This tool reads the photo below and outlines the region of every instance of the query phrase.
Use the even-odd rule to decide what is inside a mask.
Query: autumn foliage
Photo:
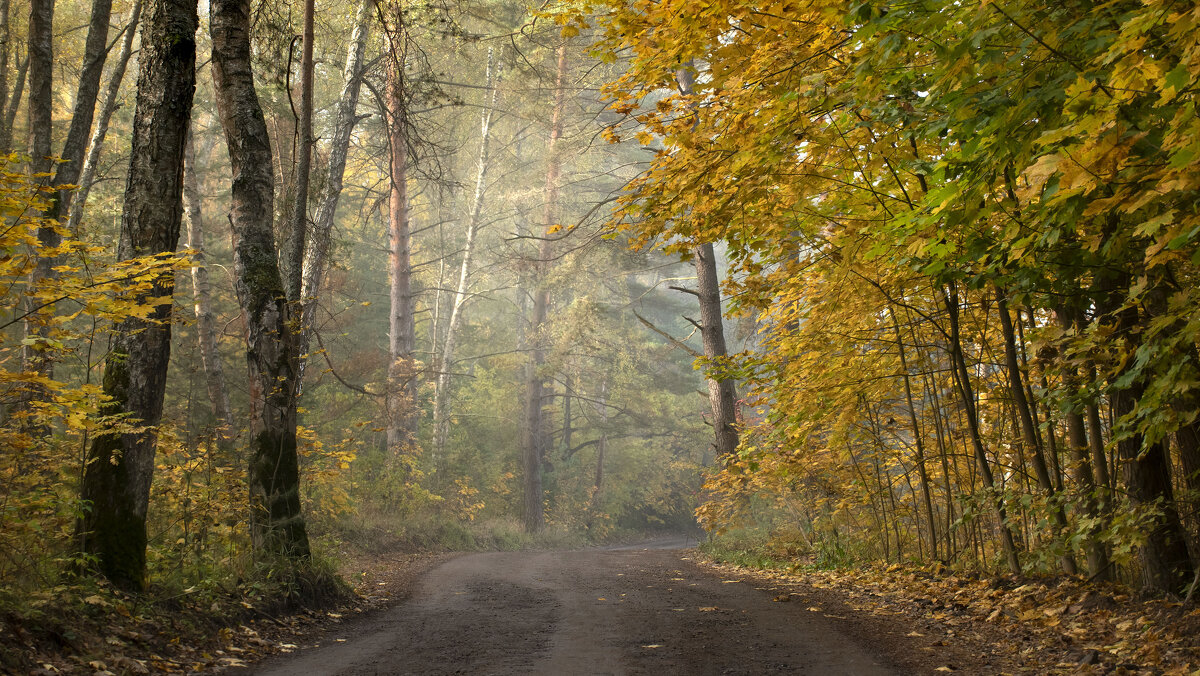
[[[1195,7],[1157,2],[1070,3],[949,3],[735,2],[595,2],[565,23],[570,33],[595,22],[603,29],[600,54],[629,60],[627,73],[608,87],[612,108],[627,117],[606,132],[612,140],[631,133],[655,152],[651,168],[629,186],[613,224],[640,244],[682,253],[701,242],[723,242],[732,264],[725,285],[733,315],[754,319],[761,333],[758,348],[707,368],[741,378],[751,389],[741,447],[710,480],[701,518],[720,530],[748,517],[768,521],[777,537],[836,558],[939,560],[954,566],[1063,571],[1132,578],[1158,590],[1180,592],[1191,583],[1200,516],[1195,510],[1200,429],[1197,291],[1200,171],[1195,91],[1199,67]],[[695,76],[691,93],[678,85],[680,70]]]

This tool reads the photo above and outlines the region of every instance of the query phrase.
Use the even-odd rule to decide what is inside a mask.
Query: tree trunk
[[[707,242],[694,248],[695,263],[697,274],[697,291],[700,307],[700,323],[705,356],[710,364],[727,357],[728,353],[723,330],[723,317],[718,276],[713,245]],[[736,449],[739,442],[739,433],[737,429],[737,398],[734,380],[727,378],[706,377],[713,420],[715,450],[719,458],[728,458]]]
[[[233,419],[228,390],[219,351],[219,335],[212,306],[210,286],[206,262],[204,228],[201,206],[202,200],[196,173],[193,133],[188,133],[185,149],[185,164],[183,180],[183,195],[188,237],[188,247],[194,252],[192,274],[194,310],[197,322],[198,346],[216,432],[218,447],[228,451],[232,443]]]
[[[132,52],[132,48],[142,8],[142,0],[136,0],[130,11],[130,18],[124,30],[120,51],[111,71],[100,105],[100,109],[89,144],[86,158],[83,162],[77,182],[79,186],[70,203],[67,231],[77,233],[90,190],[94,182],[95,174],[112,116],[117,108],[119,100],[119,92]]]
[[[493,69],[492,50],[489,49],[485,85],[490,91],[489,105],[481,115],[481,143],[477,166],[476,184],[470,211],[466,236],[457,283],[452,300],[441,357],[441,364],[436,381],[433,413],[435,436],[434,448],[436,465],[444,461],[445,445],[448,432],[448,411],[449,391],[458,331],[467,297],[476,237],[479,227],[486,188],[487,173],[490,163],[489,149],[491,124],[497,97],[497,91],[493,82]]]
[[[3,120],[0,124],[0,154],[8,154],[11,149],[13,128],[24,90],[29,63],[29,55],[27,54],[18,69],[16,81],[14,84],[12,93],[9,98]]]
[[[411,283],[411,235],[408,208],[407,181],[407,125],[405,68],[406,52],[404,44],[407,37],[401,4],[394,4],[390,15],[394,23],[388,35],[389,47],[387,78],[387,123],[390,149],[389,252],[390,309],[389,316],[389,359],[387,397],[387,441],[389,452],[395,457],[411,454],[415,440],[416,379],[414,358],[415,332]]]
[[[53,34],[54,0],[30,0],[30,17],[28,27],[28,114],[31,163],[31,171],[36,174],[48,173],[52,167],[51,153],[53,91]],[[40,183],[48,183],[48,178],[36,179]]]
[[[309,235],[309,244],[304,258],[301,294],[302,312],[299,352],[300,356],[298,379],[302,384],[304,368],[307,362],[304,356],[308,351],[312,333],[315,329],[316,310],[319,304],[319,295],[326,268],[335,216],[343,185],[343,178],[351,135],[358,120],[356,113],[363,72],[363,63],[373,4],[370,0],[363,0],[359,6],[343,72],[343,83],[330,144],[326,181]]]
[[[296,402],[294,396],[294,334],[278,264],[272,224],[274,181],[269,140],[261,106],[254,87],[250,56],[250,0],[210,0],[210,20],[213,48],[212,58],[215,99],[227,142],[233,174],[230,221],[233,232],[235,289],[245,318],[250,387],[249,439],[251,456],[250,481],[252,539],[257,547],[273,555],[307,559],[310,550],[300,502],[296,433]]]
[[[11,47],[10,8],[10,0],[0,0],[0,120],[4,119],[4,114],[6,109],[8,90],[8,70]]]
[[[108,52],[108,31],[111,15],[112,0],[94,0],[85,47],[85,52],[70,125],[54,178],[54,185],[75,185],[79,179],[91,130],[105,62]],[[56,192],[45,216],[61,222],[67,215],[73,192],[70,188]]]
[[[918,420],[912,393],[911,378],[903,339],[898,321],[893,308],[889,305],[889,312],[894,328],[900,360],[906,400],[916,452],[916,457],[924,508],[929,528],[928,534],[931,557],[936,560],[938,556],[937,531],[933,510],[930,483],[927,470],[923,437]]]
[[[532,282],[533,294],[533,315],[529,333],[532,346],[529,362],[526,369],[525,416],[522,432],[522,454],[524,474],[524,524],[527,532],[535,532],[544,526],[542,467],[547,446],[543,418],[543,401],[545,394],[545,376],[542,372],[546,357],[547,320],[550,292],[546,277],[553,250],[553,227],[558,207],[561,160],[558,145],[562,133],[567,65],[566,46],[565,42],[558,45],[554,100],[550,123],[550,132],[546,151],[548,160],[544,196],[543,222],[544,232],[539,244],[538,258],[535,262]]]
[[[956,383],[964,409],[968,430],[980,476],[997,512],[998,528],[1002,547],[1008,567],[1014,574],[1020,574],[1021,570],[1015,542],[1007,521],[1007,512],[1003,497],[996,484],[981,437],[973,390],[961,343],[959,324],[959,299],[955,285],[951,283],[949,290],[944,293],[950,328],[950,352]]]
[[[697,295],[700,307],[700,326],[705,357],[711,364],[728,356],[723,327],[723,316],[714,247],[711,243],[703,243],[693,249],[694,261],[697,274]],[[715,450],[718,458],[726,458],[735,451],[739,441],[737,426],[737,399],[735,383],[732,379],[706,377],[713,420]],[[694,77],[689,67],[676,71],[676,77],[681,93],[692,94]]]
[[[600,496],[603,485],[604,475],[604,465],[608,442],[608,386],[607,379],[601,381],[600,393],[597,407],[601,420],[601,435],[597,445],[596,460],[593,485],[589,501],[587,528],[591,532],[600,504]],[[570,450],[570,441],[565,444]]]
[[[153,428],[160,421],[170,351],[171,303],[159,304],[147,319],[127,319],[119,324],[111,353],[105,364],[104,391],[112,399],[104,406],[109,413],[126,413],[152,429],[137,433],[99,435],[89,449],[81,496],[91,505],[79,525],[82,552],[95,556],[100,571],[118,587],[140,591],[144,586],[146,537],[145,521],[154,466],[155,440]],[[122,216],[121,240],[118,255],[121,260],[176,251],[182,215],[182,180],[185,140],[190,118],[195,78],[195,32],[198,24],[196,0],[157,0],[153,1],[140,58],[141,64],[132,138],[131,161]],[[174,283],[172,273],[164,274],[140,300],[172,296]]]
[[[1074,401],[1064,415],[1067,429],[1067,442],[1072,462],[1072,478],[1083,494],[1083,511],[1085,516],[1100,521],[1105,518],[1100,507],[1094,473],[1089,456],[1089,442],[1083,415]],[[1101,529],[1100,524],[1086,530],[1084,546],[1088,561],[1088,571],[1090,579],[1108,579],[1109,575],[1109,560],[1106,548],[1096,535]],[[1069,392],[1079,391],[1077,367],[1071,364],[1063,364],[1063,386]],[[1076,316],[1061,307],[1055,314],[1062,328],[1067,331],[1078,328]]]
[[[1077,569],[1067,541],[1068,524],[1062,506],[1055,502],[1056,491],[1046,463],[1042,445],[1039,441],[1018,358],[1014,328],[1005,293],[998,286],[995,291],[1005,350],[1005,358],[1009,389],[1019,420],[1023,444],[1031,459],[1039,485],[1050,501],[1049,508],[1055,524],[1055,538],[1065,550],[1059,557],[1061,569],[1068,575],[1076,575]]]
[[[49,175],[53,167],[51,155],[53,92],[53,30],[54,0],[31,0],[28,30],[29,81],[28,123],[31,181],[38,185],[50,185]],[[24,342],[22,352],[23,370],[48,378],[52,377],[52,364],[44,348],[44,343],[48,335],[47,316],[52,310],[36,310],[32,294],[26,300],[27,317],[24,323]],[[30,278],[30,287],[35,290],[47,280],[54,278],[58,257],[48,253],[61,243],[61,235],[54,227],[43,225],[38,227],[39,256]],[[44,393],[31,388],[24,396],[20,406],[28,408],[30,401],[44,398]]]
[[[311,171],[312,148],[314,143],[312,127],[313,107],[313,44],[314,0],[303,0],[303,27],[300,71],[300,109],[298,113],[298,152],[289,233],[289,246],[287,254],[287,296],[296,306],[296,312],[301,307],[302,275],[306,236],[308,225],[308,201]],[[298,395],[301,384],[298,377],[295,384]]]

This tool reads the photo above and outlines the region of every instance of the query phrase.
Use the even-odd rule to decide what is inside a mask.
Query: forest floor
[[[1194,604],[1140,598],[1119,587],[1063,578],[1037,580],[961,575],[896,566],[848,570],[747,568],[716,562],[677,540],[644,545],[568,551],[496,552],[459,555],[363,554],[346,558],[340,570],[359,595],[341,607],[283,615],[255,610],[228,616],[180,603],[125,604],[108,596],[84,600],[86,612],[33,626],[0,617],[0,655],[21,654],[24,659],[0,661],[0,673],[137,674],[183,672],[282,674],[421,673],[756,674],[761,673],[896,674],[1191,674],[1200,666],[1200,612]]]
[[[230,593],[200,601],[189,593],[162,598],[152,590],[141,597],[131,597],[104,587],[86,591],[66,586],[57,587],[55,596],[27,601],[24,613],[0,613],[0,674],[86,674],[94,676],[211,672],[217,673],[289,651],[351,618],[368,617],[404,600],[422,574],[457,555],[453,554],[361,553],[345,555],[338,572],[354,588],[354,596],[335,606],[288,612],[269,607],[257,607]]]
[[[1155,675],[1200,674],[1200,606],[1178,600],[1144,597],[1116,584],[1088,582],[1080,578],[1019,579],[1010,575],[957,574],[895,565],[828,570],[798,564],[776,569],[748,568],[703,558],[703,566],[720,575],[744,575],[778,595],[773,598],[811,607],[807,609],[838,621],[840,629],[862,640],[873,641],[909,673],[1028,674],[1136,674]]]

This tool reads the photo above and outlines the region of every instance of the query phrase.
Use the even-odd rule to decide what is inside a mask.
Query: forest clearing
[[[329,663],[336,673],[444,617],[444,630],[491,637],[499,669],[555,673],[600,660],[617,672],[762,672],[1195,673],[1200,664],[1200,114],[1200,5],[1149,0],[1078,3],[815,0],[355,0],[0,0],[0,671],[19,673],[144,673],[235,668],[354,620],[396,627],[362,629],[363,654]],[[620,549],[653,536],[703,533],[700,547]],[[676,577],[697,590],[680,605],[652,589]],[[503,621],[521,614],[529,642],[507,641]],[[608,584],[628,606],[595,606]]]

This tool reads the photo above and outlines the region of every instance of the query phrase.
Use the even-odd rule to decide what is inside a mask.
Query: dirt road
[[[802,603],[774,602],[770,591],[755,589],[750,581],[720,580],[689,562],[681,539],[640,546],[568,552],[482,553],[458,557],[424,575],[409,600],[366,621],[349,624],[314,648],[264,664],[255,672],[264,676],[344,674],[776,674],[865,675],[894,673]]]

